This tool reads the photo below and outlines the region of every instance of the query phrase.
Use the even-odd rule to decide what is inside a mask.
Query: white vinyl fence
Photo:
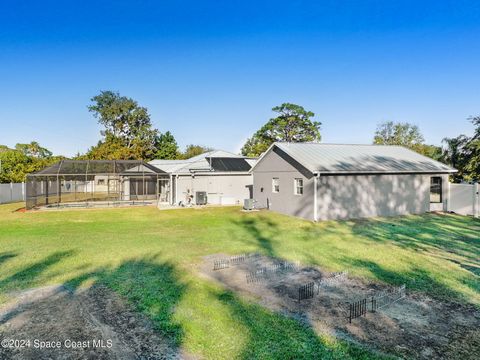
[[[0,204],[13,202],[24,201],[25,199],[25,183],[8,183],[6,184],[0,184]]]
[[[480,205],[479,184],[457,184],[449,183],[449,188],[448,211],[452,211],[459,214],[464,215],[472,215],[479,218],[480,209]]]

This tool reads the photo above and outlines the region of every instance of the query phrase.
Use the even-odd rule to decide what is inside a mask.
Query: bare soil
[[[192,358],[183,354],[157,332],[149,320],[131,309],[126,303],[110,290],[100,285],[96,285],[90,288],[73,292],[62,286],[57,286],[34,289],[17,294],[15,302],[0,308],[0,340],[5,339],[30,340],[29,345],[25,342],[23,348],[0,348],[0,359],[171,359]],[[40,346],[40,341],[60,341],[60,348],[35,348],[35,339]],[[84,343],[74,348],[67,348],[66,340]],[[99,344],[98,340],[103,340],[103,347]],[[111,347],[107,346],[110,339]]]
[[[255,300],[262,305],[270,309],[293,317],[320,332],[361,344],[378,351],[408,358],[427,359],[480,359],[480,312],[477,307],[451,302],[442,302],[417,293],[408,292],[406,297],[376,312],[371,312],[348,323],[348,303],[370,297],[377,292],[392,289],[383,284],[369,283],[349,276],[331,286],[323,288],[311,299],[298,301],[298,286],[330,277],[332,275],[314,267],[301,267],[292,272],[283,272],[256,283],[247,283],[246,278],[247,273],[278,262],[278,259],[263,257],[221,270],[213,270],[214,259],[226,258],[222,253],[205,257],[199,269],[203,276],[218,282],[230,290]]]

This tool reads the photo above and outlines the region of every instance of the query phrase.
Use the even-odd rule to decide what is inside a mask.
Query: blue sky
[[[272,116],[271,108],[283,102],[297,103],[316,113],[316,119],[322,122],[322,141],[333,143],[370,143],[377,124],[387,120],[412,122],[420,127],[428,143],[439,144],[444,137],[473,132],[466,118],[480,113],[480,1],[196,1],[4,1],[0,2],[0,143],[12,146],[18,142],[38,141],[58,154],[71,155],[84,151],[100,139],[99,126],[86,108],[91,97],[103,90],[117,90],[123,95],[130,96],[149,109],[155,126],[162,131],[171,130],[181,146],[196,143],[237,152],[245,140]]]

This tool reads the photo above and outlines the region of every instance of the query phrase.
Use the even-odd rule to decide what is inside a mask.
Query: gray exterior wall
[[[190,175],[179,175],[176,182],[177,188],[175,191],[177,199],[174,193],[174,203],[181,201],[185,202],[188,194],[192,194],[194,197],[193,201],[196,202],[195,194],[198,190],[207,192],[207,200],[209,204],[221,204],[226,205],[243,204],[243,200],[251,197],[250,191],[253,185],[253,175],[249,174],[234,175],[206,174],[197,174],[193,177]]]
[[[409,174],[386,174],[384,175],[350,175],[320,176],[318,183],[318,220],[335,219],[343,219],[362,218],[380,216],[392,216],[410,214],[419,214],[434,210],[442,211],[445,204],[430,204],[430,177],[439,175]],[[448,176],[443,175],[443,200],[445,203],[446,196]]]
[[[313,220],[313,174],[309,173],[306,169],[302,169],[301,165],[293,163],[287,157],[274,147],[274,151],[267,153],[253,171],[253,192],[257,207],[265,208],[285,214]],[[304,181],[304,188],[303,195],[294,195],[294,178],[302,178]],[[272,178],[279,177],[280,193],[272,193]]]
[[[362,218],[380,216],[391,216],[407,214],[420,214],[429,211],[441,211],[446,209],[446,199],[448,199],[448,175],[414,174],[383,174],[381,175],[322,175],[318,178],[317,197],[318,220]],[[314,185],[313,175],[280,150],[273,148],[257,165],[253,171],[254,197],[257,202],[257,206],[264,207],[284,214],[301,217],[310,220],[314,220]],[[430,204],[430,176],[441,176],[443,180],[443,203],[437,204]],[[304,195],[294,195],[294,178],[304,178]],[[272,179],[275,177],[279,178],[280,193],[272,193]]]

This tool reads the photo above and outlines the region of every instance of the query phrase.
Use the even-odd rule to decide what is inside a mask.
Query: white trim
[[[302,178],[294,178],[293,185],[293,194],[296,196],[303,196],[304,184],[304,179]],[[302,192],[301,193],[297,193],[297,189],[300,187],[302,190]],[[302,185],[300,186],[297,185],[297,181],[300,180],[302,183]]]
[[[279,193],[280,191],[280,179],[277,177],[272,177],[272,181],[271,188],[272,193]],[[278,186],[278,191],[275,190],[275,186]],[[275,182],[278,184],[274,184],[274,180],[278,180]]]
[[[268,149],[262,154],[261,155],[256,162],[251,168],[249,171],[250,174],[253,170],[263,159],[270,151],[275,145],[276,147],[276,143],[272,143]]]

